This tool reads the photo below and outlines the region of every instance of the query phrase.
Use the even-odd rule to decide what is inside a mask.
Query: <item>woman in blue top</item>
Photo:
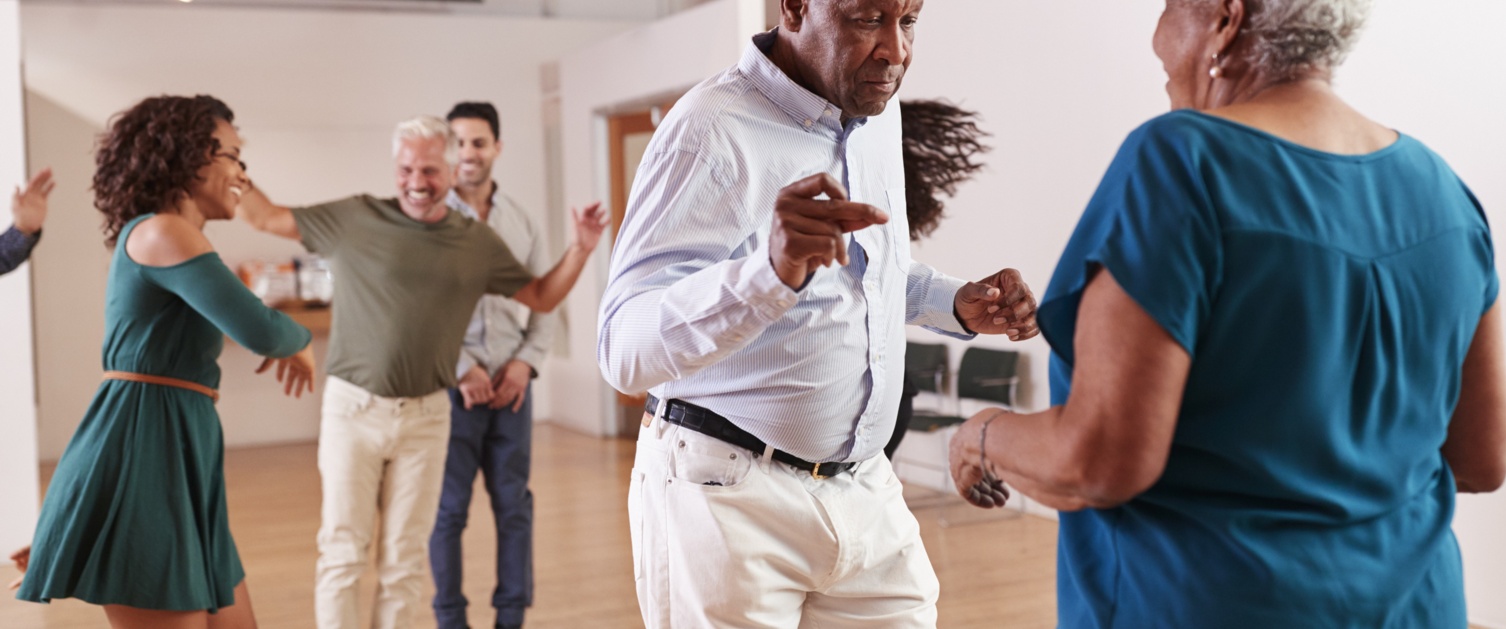
[[[953,473],[959,487],[987,489],[991,477],[1061,511],[1058,578],[1059,621],[1062,627],[1376,628],[1466,627],[1460,553],[1450,527],[1457,491],[1493,491],[1506,475],[1506,436],[1501,323],[1490,233],[1478,202],[1444,161],[1418,141],[1366,119],[1335,96],[1329,81],[1369,13],[1367,0],[1169,0],[1154,39],[1174,109],[1129,135],[1071,237],[1038,313],[1052,350],[1052,409],[1027,416],[988,410],[973,417],[952,442]],[[973,503],[992,507],[992,491],[970,491]]]

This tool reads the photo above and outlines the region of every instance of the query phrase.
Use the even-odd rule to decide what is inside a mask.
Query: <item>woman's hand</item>
[[[24,574],[28,567],[31,547],[29,545],[11,554],[10,559],[22,574],[9,585],[9,590],[17,590],[23,582]]]
[[[276,376],[278,381],[283,383],[285,394],[299,399],[306,388],[307,392],[313,393],[313,382],[315,370],[315,362],[310,343],[293,356],[279,359],[267,358],[255,372],[259,374],[265,372],[274,362],[277,366]]]
[[[985,461],[982,441],[987,423],[1008,412],[998,409],[989,409],[976,414],[961,426],[951,439],[949,457],[953,481],[960,495],[969,503],[982,508],[1002,508],[1009,497],[1008,489],[992,470],[992,465]]]

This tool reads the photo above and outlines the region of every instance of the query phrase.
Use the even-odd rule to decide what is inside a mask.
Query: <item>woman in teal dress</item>
[[[1329,81],[1369,14],[1369,0],[1168,0],[1154,39],[1175,111],[1147,122],[1126,139],[1068,243],[1037,314],[1051,349],[1052,409],[1035,414],[980,413],[959,431],[951,446],[957,486],[969,489],[992,474],[1061,513],[1058,558],[1058,618],[1063,628],[1190,628],[1463,629],[1467,626],[1460,551],[1450,527],[1458,491],[1494,491],[1506,476],[1506,415],[1501,318],[1491,235],[1481,206],[1455,173],[1421,142],[1365,118],[1336,96]],[[989,492],[974,492],[969,499],[993,507]]]
[[[146,100],[115,118],[101,141],[93,190],[114,252],[108,279],[103,365],[106,377],[58,465],[47,492],[18,599],[41,602],[71,597],[102,606],[113,628],[254,627],[255,622],[226,513],[222,433],[214,404],[220,377],[217,361],[225,336],[267,358],[261,371],[275,364],[288,395],[311,389],[313,366],[309,331],[259,302],[216,255],[201,231],[205,221],[231,219],[247,181],[231,110],[215,98],[162,96]]]

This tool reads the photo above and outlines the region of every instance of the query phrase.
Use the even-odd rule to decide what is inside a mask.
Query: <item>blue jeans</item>
[[[467,628],[466,613],[467,600],[462,593],[462,563],[461,534],[466,526],[477,471],[483,475],[495,520],[497,539],[497,585],[492,597],[498,625],[522,625],[525,608],[532,604],[533,595],[532,528],[534,499],[528,487],[531,437],[531,385],[525,391],[525,403],[516,414],[508,408],[494,410],[482,405],[466,410],[460,392],[452,388],[451,432],[438,518],[430,542],[430,561],[437,592],[433,604],[439,629]]]

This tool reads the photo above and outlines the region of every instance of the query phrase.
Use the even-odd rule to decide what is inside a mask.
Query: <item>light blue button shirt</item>
[[[955,293],[964,283],[911,260],[906,218],[899,107],[892,103],[882,115],[842,122],[840,109],[793,82],[765,56],[778,31],[756,35],[739,64],[702,82],[676,104],[654,135],[638,171],[615,248],[599,321],[598,360],[606,380],[621,391],[651,391],[662,399],[682,399],[717,412],[771,445],[811,461],[857,461],[879,454],[892,434],[902,387],[906,322],[962,338],[970,338],[952,313]],[[775,200],[781,187],[822,171],[845,183],[849,198],[887,211],[890,222],[851,233],[848,265],[820,269],[798,293],[783,285],[771,266],[768,245]]]
[[[457,380],[478,363],[490,375],[494,376],[510,361],[516,359],[528,364],[536,372],[547,355],[549,346],[561,317],[559,313],[540,313],[529,310],[508,297],[500,295],[484,295],[479,301],[467,329],[457,367]],[[485,223],[495,231],[520,262],[536,275],[541,276],[547,271],[543,239],[525,211],[493,185],[492,206]],[[479,213],[471,207],[452,188],[446,200],[448,206],[475,220],[480,220]]]

